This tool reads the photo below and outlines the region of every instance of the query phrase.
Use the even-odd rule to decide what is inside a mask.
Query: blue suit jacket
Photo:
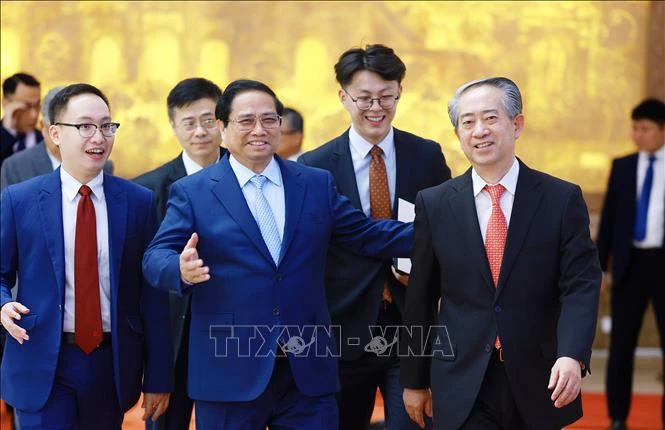
[[[10,404],[25,411],[37,411],[43,407],[50,393],[57,365],[63,327],[65,271],[60,170],[10,186],[2,193],[1,208],[0,306],[12,300],[10,290],[18,276],[17,300],[31,310],[16,323],[28,331],[30,339],[22,345],[8,336],[2,361],[1,378],[2,397]],[[141,389],[146,392],[170,392],[173,386],[172,353],[168,319],[168,295],[148,287],[141,274],[142,253],[152,237],[156,224],[152,192],[128,181],[105,174],[103,184],[108,213],[111,302],[111,326],[115,379],[119,403],[125,411],[137,402]]]
[[[189,356],[189,396],[196,400],[219,401],[247,401],[255,399],[265,390],[273,370],[277,340],[282,333],[274,326],[291,326],[305,331],[298,335],[308,344],[313,338],[312,325],[330,326],[323,285],[327,251],[331,241],[361,255],[373,255],[381,258],[408,255],[412,240],[412,226],[395,221],[372,221],[351,205],[347,199],[336,192],[331,173],[276,158],[280,167],[284,186],[286,219],[280,260],[277,266],[272,260],[226,155],[215,165],[175,182],[172,187],[165,219],[144,257],[144,272],[149,283],[155,287],[192,293],[192,311]],[[318,331],[314,343],[299,354],[288,354],[297,388],[306,395],[314,396],[332,393],[338,390],[336,354],[338,350],[333,333]],[[189,288],[180,281],[179,255],[193,231],[199,234],[198,253],[210,270],[211,280]]]

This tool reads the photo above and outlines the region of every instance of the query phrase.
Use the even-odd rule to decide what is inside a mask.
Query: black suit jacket
[[[173,183],[187,175],[181,152],[176,158],[153,170],[136,177],[133,181],[153,191],[155,195],[155,202],[158,222],[162,221],[166,212],[170,189]],[[174,351],[175,355],[174,359],[178,357],[178,352],[182,343],[185,318],[189,311],[191,296],[189,295],[179,296],[174,293],[170,293],[170,313],[171,331],[174,342]],[[227,150],[220,147],[220,159]]]
[[[341,357],[342,361],[350,361],[361,357],[364,352],[364,346],[371,341],[369,326],[376,324],[382,299],[383,285],[387,279],[394,301],[399,309],[403,309],[405,297],[405,288],[396,281],[390,270],[391,261],[362,257],[348,252],[333,244],[329,249],[326,267],[325,285],[328,305],[333,324],[342,326]],[[437,185],[450,178],[450,170],[446,164],[440,145],[433,141],[424,139],[410,133],[394,129],[394,139],[396,154],[396,185],[393,215],[396,219],[398,198],[414,203],[417,192],[422,189]],[[302,155],[298,161],[303,164],[328,170],[332,173],[338,192],[347,197],[356,208],[362,210],[350,149],[348,130],[341,135],[318,148]],[[359,343],[347,341],[349,337],[361,339]]]
[[[605,272],[610,266],[610,259],[614,286],[619,286],[623,281],[630,262],[631,251],[633,246],[634,228],[636,213],[637,187],[637,175],[638,153],[613,160],[612,167],[603,206],[597,238],[597,244],[599,252],[601,267]]]
[[[18,138],[10,133],[0,122],[0,166],[4,161],[4,160],[10,156],[14,153],[13,145],[17,142]],[[35,130],[36,136],[36,142],[40,142],[43,140],[43,136],[39,130]]]
[[[494,287],[477,218],[470,169],[463,175],[436,187],[422,191],[417,198],[412,268],[404,319],[404,326],[424,327],[429,344],[423,357],[415,356],[422,348],[418,330],[402,334],[399,345],[403,354],[409,346],[413,353],[401,359],[401,382],[407,388],[432,388],[434,417],[437,428],[456,429],[466,420],[477,396],[498,334],[504,350],[505,367],[518,409],[530,428],[547,429],[560,428],[582,416],[581,397],[562,409],[555,409],[547,388],[551,368],[558,357],[567,356],[583,362],[588,370],[596,323],[601,275],[596,248],[590,238],[588,212],[579,187],[529,168],[521,163],[498,286]],[[436,319],[430,319],[432,304],[442,299]]]

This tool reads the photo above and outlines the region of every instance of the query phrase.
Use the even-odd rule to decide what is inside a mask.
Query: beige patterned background
[[[301,110],[306,117],[306,148],[313,148],[342,132],[349,121],[337,98],[333,67],[340,53],[349,47],[378,42],[392,46],[408,66],[395,126],[440,141],[456,175],[468,167],[453,134],[444,106],[456,87],[467,80],[490,75],[505,75],[515,80],[524,92],[527,129],[518,144],[518,154],[534,167],[582,184],[587,193],[603,192],[611,158],[631,150],[629,110],[646,95],[647,74],[646,65],[651,2],[131,2],[2,2],[1,79],[19,70],[33,73],[42,81],[44,88],[83,80],[99,86],[109,95],[115,119],[122,123],[112,158],[120,175],[130,177],[161,164],[180,151],[166,119],[165,97],[174,84],[185,77],[204,76],[224,87],[230,80],[243,77],[258,79],[270,84],[285,103]]]

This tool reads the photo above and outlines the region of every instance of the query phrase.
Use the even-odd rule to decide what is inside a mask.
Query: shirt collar
[[[515,195],[516,188],[519,171],[519,163],[515,157],[513,164],[510,169],[498,183],[502,185],[505,189],[513,195]],[[480,193],[486,185],[497,185],[495,184],[489,184],[476,172],[475,168],[472,168],[471,176],[472,176],[474,198]]]
[[[203,169],[204,167],[200,165],[189,156],[186,151],[183,150],[182,155],[182,159],[187,175],[191,175]],[[219,162],[219,152],[215,163]]]
[[[652,154],[656,156],[656,160],[661,160],[664,158],[665,154],[665,145],[663,145],[662,147]],[[644,159],[647,162],[651,154],[645,151],[639,151],[639,157]]]
[[[233,171],[235,174],[241,188],[243,188],[250,180],[253,176],[258,175],[250,169],[238,162],[232,154],[229,154],[229,162]],[[277,186],[282,187],[282,179],[279,165],[274,156],[264,170],[259,174],[264,176],[271,182]]]
[[[360,155],[362,159],[366,158],[370,151],[375,145],[369,142],[360,135],[355,129],[353,125],[352,125],[349,131],[349,137],[350,143],[356,152]],[[385,137],[378,145],[383,151],[386,158],[391,157],[394,151],[394,130],[391,125],[389,132]]]
[[[67,201],[72,202],[78,194],[81,186],[83,185],[68,173],[62,166],[60,169],[60,175],[63,192]],[[103,196],[103,171],[100,171],[100,173],[85,185],[91,188],[93,194],[97,200],[101,200]]]

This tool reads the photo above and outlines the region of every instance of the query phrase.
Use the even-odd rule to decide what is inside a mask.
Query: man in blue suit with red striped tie
[[[261,82],[239,79],[228,85],[218,102],[216,113],[223,140],[229,151],[217,164],[173,183],[164,221],[144,257],[144,271],[150,285],[191,295],[191,313],[188,390],[195,402],[197,428],[249,429],[282,428],[337,430],[338,416],[334,393],[338,390],[337,359],[339,349],[332,330],[324,292],[324,268],[329,244],[333,242],[358,254],[383,258],[409,255],[412,237],[412,226],[392,220],[371,220],[335,190],[332,175],[326,171],[301,165],[274,155],[279,141],[283,106],[271,89]]]
[[[140,264],[144,250],[154,234],[156,224],[152,193],[136,184],[104,173],[102,169],[111,151],[119,124],[112,121],[108,101],[100,90],[88,84],[74,84],[64,88],[55,96],[49,108],[49,135],[60,150],[62,165],[54,172],[7,187],[1,196],[0,319],[8,334],[1,370],[1,389],[3,398],[16,409],[22,430],[51,428],[120,430],[124,412],[137,402],[140,392],[144,392],[144,419],[159,417],[167,407],[173,384],[172,351],[168,319],[168,297],[163,293],[148,287],[143,278]],[[17,283],[17,299],[12,298],[10,290]]]

